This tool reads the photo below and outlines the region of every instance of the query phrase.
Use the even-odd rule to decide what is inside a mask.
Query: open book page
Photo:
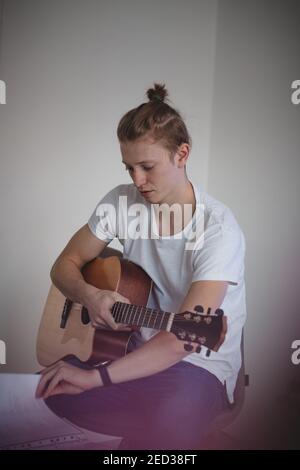
[[[0,373],[0,449],[76,449],[85,448],[110,449],[117,448],[120,439],[105,435],[92,432],[82,429],[66,420],[58,417],[47,407],[43,400],[34,398],[37,385],[40,379],[40,375],[26,374],[14,374]]]

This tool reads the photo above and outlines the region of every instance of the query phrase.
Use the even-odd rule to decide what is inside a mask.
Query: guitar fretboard
[[[159,330],[167,330],[168,323],[172,314],[161,310],[153,309],[146,307],[129,304],[120,302],[116,302],[113,306],[112,310],[112,314],[114,318],[117,323],[122,323],[130,325],[142,326]]]

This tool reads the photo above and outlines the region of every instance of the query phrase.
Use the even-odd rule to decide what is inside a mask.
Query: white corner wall
[[[291,83],[300,77],[300,30],[299,26],[300,6],[298,1],[263,0],[240,1],[236,0],[221,0],[218,5],[214,96],[208,181],[208,191],[229,205],[234,211],[246,237],[246,275],[248,319],[245,330],[245,350],[246,370],[250,375],[250,386],[246,391],[246,401],[242,412],[232,429],[232,433],[238,438],[245,436],[256,445],[265,446],[272,443],[273,447],[300,445],[296,424],[300,417],[300,397],[295,384],[300,378],[300,368],[291,363],[291,341],[300,338],[300,328],[298,300],[300,213],[299,209],[300,193],[299,177],[300,171],[300,105],[296,106],[291,103]]]
[[[194,142],[189,171],[197,181],[205,185],[210,136],[216,14],[216,1],[178,0],[150,1],[51,0],[5,0],[0,62],[0,78],[7,84],[7,104],[0,106],[0,141],[1,163],[0,183],[1,199],[1,258],[0,285],[1,293],[0,339],[5,340],[7,347],[7,366],[1,366],[1,371],[30,372],[38,370],[35,354],[35,342],[39,321],[50,283],[49,274],[50,268],[56,257],[73,233],[86,222],[99,199],[112,187],[130,180],[122,165],[116,131],[119,120],[126,111],[146,100],[145,91],[156,81],[165,83],[174,106],[180,110],[187,122]]]

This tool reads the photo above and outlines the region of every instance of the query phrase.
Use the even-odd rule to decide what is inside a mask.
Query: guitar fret
[[[127,304],[120,302],[116,302],[113,307],[112,311],[114,318],[117,323],[122,323],[132,325],[143,326],[149,328],[153,328],[159,330],[167,330],[172,325],[169,325],[172,314],[161,310],[139,306],[131,304]]]
[[[122,303],[118,302],[115,304],[117,305],[116,312],[116,317],[115,319],[117,323],[120,323],[122,319],[123,307]]]
[[[151,319],[151,313],[153,316],[153,310],[155,309],[151,309],[151,312],[149,316],[148,323],[147,327],[150,327]]]
[[[156,329],[158,329],[158,330],[162,328],[160,328],[161,324],[161,320],[162,316],[160,311],[158,310],[157,309],[156,325]]]
[[[145,327],[149,327],[146,325],[149,325],[149,318],[151,318],[151,309],[147,308],[144,310],[143,317],[143,324]]]
[[[135,318],[137,313],[137,309],[136,306],[132,306],[134,307],[134,313],[132,321],[133,324],[136,324],[136,319]]]
[[[165,315],[166,312],[163,312],[162,316],[162,320],[161,325],[164,325]]]
[[[161,317],[161,321],[160,325],[158,329],[164,329],[162,327],[164,320],[164,313]]]
[[[118,301],[116,304],[116,313],[115,318],[116,322],[120,322],[121,311],[120,311],[121,309],[121,305]]]
[[[129,318],[127,320],[129,324],[133,324],[134,312],[135,307],[134,305],[130,305],[129,310]]]
[[[137,307],[134,305],[132,305],[131,308],[131,321],[130,319],[131,324],[136,324],[136,319],[135,321]]]
[[[145,320],[147,313],[147,308],[145,308],[141,306],[140,308],[139,321],[140,326],[145,326]]]
[[[117,303],[115,303],[112,308],[111,312],[113,316],[114,319],[116,319],[117,315],[117,307],[118,307]]]
[[[139,320],[139,325],[142,326],[143,326],[144,318],[144,308],[142,307],[140,307]]]
[[[143,308],[141,305],[139,308],[140,310],[138,319],[137,324],[139,326],[143,325],[142,324],[142,321],[140,324],[140,319],[142,312]]]
[[[131,324],[135,324],[136,308],[135,304],[134,306],[133,304],[131,307],[131,318],[130,322]]]
[[[123,306],[120,302],[118,306],[119,307],[118,316],[118,323],[121,323],[122,321],[123,310]]]
[[[127,308],[126,318],[126,322],[125,323],[127,324],[131,324],[131,315],[132,305],[129,304]]]
[[[157,313],[158,313],[156,309],[152,309],[151,312],[151,327],[154,328],[155,328],[155,324],[157,317]]]
[[[126,311],[126,304],[122,304],[122,314],[120,318],[120,323],[125,323]]]
[[[164,317],[164,322],[163,329],[166,330],[168,329],[170,319],[172,314],[169,312],[164,312],[165,316]],[[171,327],[172,323],[172,321],[170,325]]]
[[[129,317],[130,319],[130,304],[125,304],[125,312],[124,319],[122,323],[128,324],[129,323],[128,318]]]

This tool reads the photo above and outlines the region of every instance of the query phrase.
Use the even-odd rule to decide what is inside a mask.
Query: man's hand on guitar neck
[[[118,293],[114,291],[94,289],[94,288],[86,300],[85,305],[88,310],[91,321],[92,326],[96,328],[99,327],[108,327],[116,331],[129,331],[133,328],[120,323],[116,323],[110,311],[115,302],[121,302],[130,304],[129,300]]]

